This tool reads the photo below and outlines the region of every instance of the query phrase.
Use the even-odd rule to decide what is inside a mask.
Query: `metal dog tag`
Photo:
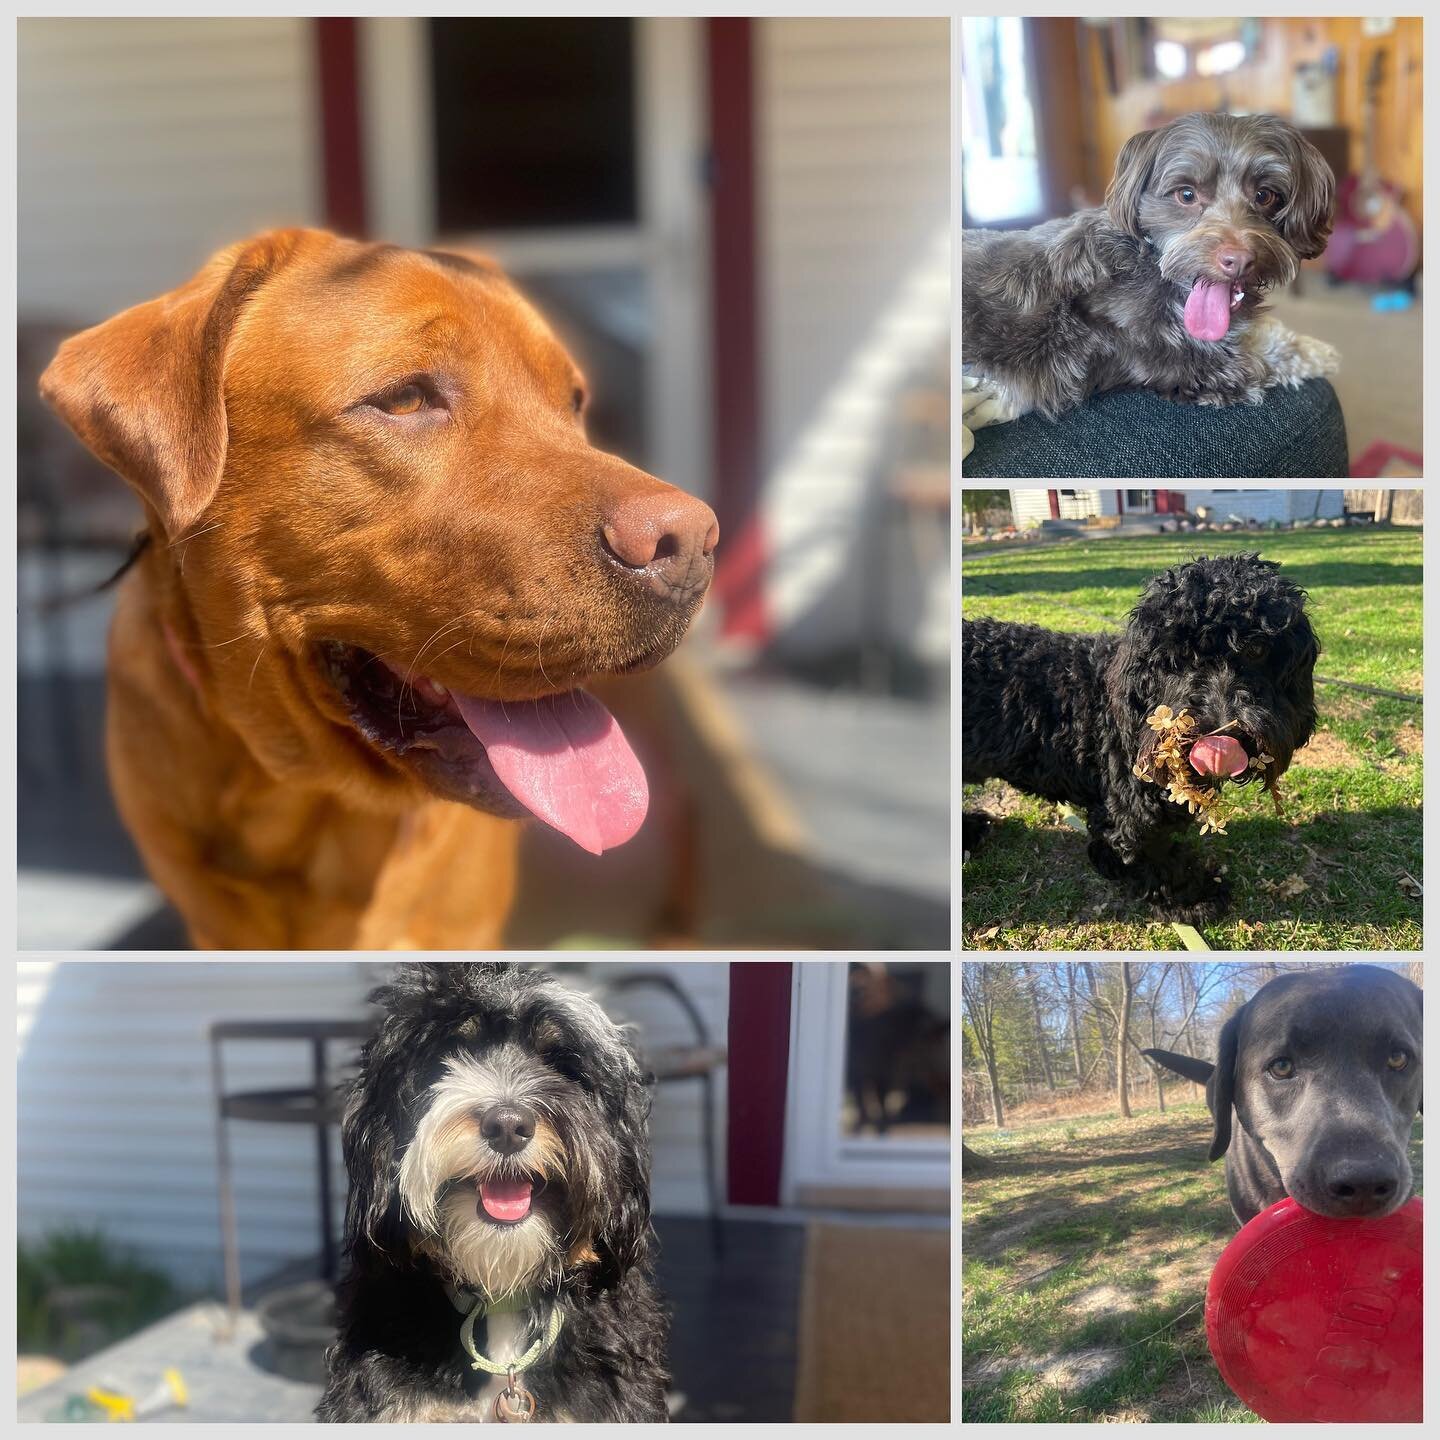
[[[494,1404],[494,1417],[497,1422],[508,1423],[527,1423],[534,1418],[536,1407],[535,1396],[516,1381],[512,1381],[510,1385],[497,1395]]]

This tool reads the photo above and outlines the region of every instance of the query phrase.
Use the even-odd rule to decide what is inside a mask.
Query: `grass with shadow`
[[[1236,1227],[1225,1196],[1223,1164],[1206,1161],[1212,1124],[1203,1104],[1188,1099],[1160,1114],[1083,1116],[1021,1124],[1002,1132],[977,1128],[965,1132],[965,1143],[998,1165],[995,1173],[962,1182],[962,1415],[966,1422],[1256,1422],[1222,1382],[1207,1349],[1202,1306],[1210,1272]],[[1410,1154],[1419,1192],[1423,1165],[1423,1124],[1418,1118]],[[1187,1096],[1198,1092],[1183,1084],[1174,1093]]]
[[[1225,919],[1202,930],[1214,950],[1413,950],[1421,947],[1423,720],[1421,537],[1419,531],[1382,529],[1140,537],[1048,545],[1032,551],[981,547],[963,561],[963,613],[1081,632],[1117,630],[1153,575],[1194,555],[1260,551],[1310,592],[1312,619],[1322,644],[1316,687],[1319,727],[1282,782],[1285,816],[1277,820],[1268,797],[1257,787],[1227,791],[1227,834],[1191,838],[1191,843],[1226,870],[1235,900]],[[965,806],[1001,817],[964,869],[964,945],[977,949],[1179,949],[1182,944],[1170,925],[1139,903],[1119,896],[1088,864],[1085,836],[1052,805],[994,781],[965,788]],[[1336,680],[1414,695],[1415,702],[1348,688]]]

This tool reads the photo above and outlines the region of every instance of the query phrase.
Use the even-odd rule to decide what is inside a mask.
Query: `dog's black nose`
[[[502,1155],[511,1155],[525,1148],[534,1137],[536,1126],[536,1113],[527,1106],[515,1103],[503,1103],[492,1107],[483,1114],[480,1120],[480,1134],[492,1150]]]
[[[1369,1162],[1357,1159],[1338,1163],[1331,1168],[1327,1177],[1326,1187],[1336,1211],[1351,1216],[1363,1216],[1385,1208],[1394,1198],[1398,1184],[1398,1177],[1394,1168],[1383,1163]]]

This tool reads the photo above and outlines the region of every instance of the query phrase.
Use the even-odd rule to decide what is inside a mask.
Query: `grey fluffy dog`
[[[1205,404],[1260,403],[1265,388],[1332,372],[1339,362],[1331,346],[1292,334],[1262,312],[1262,292],[1295,279],[1301,260],[1321,255],[1331,232],[1335,179],[1323,156],[1293,127],[1275,117],[1196,113],[1130,138],[1122,149],[1104,206],[1018,232],[969,230],[962,237],[963,362],[1015,415],[1036,409],[1051,419],[1097,392],[1127,386],[1143,386],[1178,400]]]

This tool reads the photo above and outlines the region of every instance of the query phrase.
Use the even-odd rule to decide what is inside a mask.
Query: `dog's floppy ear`
[[[392,1263],[403,1259],[404,1231],[398,1181],[405,1084],[412,1058],[411,1032],[392,1024],[373,1037],[363,1049],[359,1072],[349,1088],[342,1127],[342,1149],[350,1184],[346,1217],[346,1239],[352,1255],[358,1264],[373,1256]]]
[[[217,252],[189,282],[169,294],[136,306],[65,341],[39,381],[40,394],[94,454],[130,484],[156,513],[168,537],[177,537],[198,518],[214,497],[224,468],[228,437],[223,391],[225,360],[232,332],[245,300],[292,254],[304,231],[276,231]]]
[[[1156,1049],[1145,1049],[1140,1052],[1156,1063],[1197,1084],[1206,1085],[1215,1068],[1211,1062],[1179,1053]]]
[[[619,1146],[620,1160],[604,1222],[594,1241],[603,1267],[602,1283],[613,1284],[639,1261],[648,1248],[650,1228],[650,1154],[648,1127],[651,1104],[649,1086],[653,1079],[634,1064],[625,1078],[617,1112],[610,1117]]]
[[[1154,162],[1169,126],[1138,133],[1126,141],[1118,157],[1114,175],[1106,192],[1105,205],[1116,227],[1137,238],[1144,238],[1139,223],[1139,204],[1149,181]]]
[[[1288,135],[1295,178],[1295,191],[1276,220],[1277,228],[1301,258],[1315,258],[1324,251],[1332,229],[1335,201],[1335,179],[1330,166],[1314,145],[1297,132],[1290,131]]]
[[[1231,1113],[1234,1096],[1235,1070],[1240,1025],[1244,1006],[1223,1025],[1220,1037],[1218,1057],[1207,1085],[1207,1104],[1212,1114],[1213,1136],[1208,1158],[1213,1161],[1224,1155],[1228,1149],[1231,1138]]]

